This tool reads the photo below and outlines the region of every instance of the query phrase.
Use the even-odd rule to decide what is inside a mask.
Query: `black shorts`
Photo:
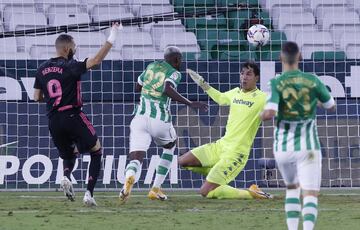
[[[95,146],[98,139],[94,128],[85,114],[81,111],[76,109],[77,110],[70,110],[61,112],[57,112],[52,115],[49,119],[49,128],[54,144],[58,148],[60,157],[63,159],[74,158],[74,151],[75,145],[80,153],[88,152]]]

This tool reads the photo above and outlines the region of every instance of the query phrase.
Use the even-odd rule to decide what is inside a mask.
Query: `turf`
[[[68,201],[62,197],[62,192],[34,192],[20,193],[0,192],[0,230],[40,230],[44,229],[99,230],[136,229],[141,230],[182,229],[187,230],[191,229],[208,230],[215,229],[219,230],[234,229],[286,229],[283,208],[283,193],[277,191],[275,200],[212,200],[204,199],[192,192],[177,192],[168,193],[169,201],[151,201],[146,198],[145,193],[135,193],[125,205],[118,205],[116,192],[97,193],[97,201],[99,206],[95,208],[86,208],[81,204],[82,193],[78,193],[77,201],[73,202]],[[360,191],[351,192],[359,195],[336,191],[343,195],[325,194],[320,197],[320,213],[316,229],[359,229],[360,223]]]

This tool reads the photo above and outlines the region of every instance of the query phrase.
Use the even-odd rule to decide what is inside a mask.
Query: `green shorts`
[[[234,157],[236,154],[232,154],[228,152],[223,152],[223,149],[219,141],[207,144],[206,144],[193,149],[191,151],[196,158],[201,162],[202,167],[207,167],[211,168],[206,178],[209,182],[221,185],[225,185],[234,180],[242,170],[245,166],[248,159],[248,155],[242,154],[240,156]]]

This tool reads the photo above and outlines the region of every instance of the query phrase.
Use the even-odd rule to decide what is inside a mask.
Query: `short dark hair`
[[[252,68],[255,75],[256,76],[260,76],[260,70],[257,64],[253,61],[248,61],[244,63],[241,66],[241,71],[244,68]]]
[[[70,35],[66,34],[62,34],[58,36],[55,42],[55,46],[58,47],[59,45],[66,44],[73,42],[73,37]]]
[[[299,48],[297,44],[294,42],[290,41],[285,43],[282,45],[281,51],[284,58],[284,60],[283,61],[291,65],[295,63],[297,61],[296,58],[299,52]]]

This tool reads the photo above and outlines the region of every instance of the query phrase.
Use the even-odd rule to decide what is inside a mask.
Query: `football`
[[[249,43],[255,46],[263,46],[267,44],[269,40],[270,36],[269,30],[265,26],[260,24],[257,24],[250,27],[247,33],[247,39]]]

